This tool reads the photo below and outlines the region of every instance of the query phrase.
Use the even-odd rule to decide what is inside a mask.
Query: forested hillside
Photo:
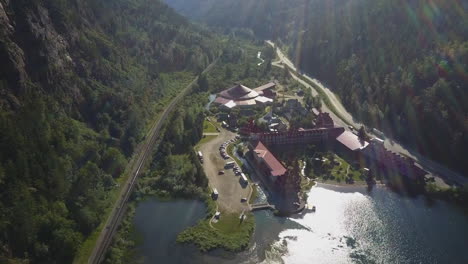
[[[0,263],[70,263],[83,242],[104,218],[121,180],[125,167],[147,127],[168,101],[211,61],[218,55],[219,48],[216,40],[209,32],[194,26],[158,0],[0,0],[0,237]]]
[[[318,17],[320,21],[326,21],[321,26],[313,23],[307,26],[308,31],[294,45],[294,51],[301,59],[301,66],[306,72],[310,72],[328,82],[339,95],[347,108],[366,124],[381,129],[387,134],[399,139],[412,148],[429,157],[437,160],[468,175],[468,166],[464,162],[468,153],[468,80],[467,76],[468,64],[468,6],[462,6],[460,1],[381,1],[351,1],[341,8],[322,7],[326,14]]]
[[[468,1],[428,0],[399,1],[379,0],[333,0],[329,1],[315,0],[256,0],[233,1],[225,0],[214,3],[208,0],[168,0],[166,1],[185,14],[217,27],[236,28],[250,28],[259,37],[273,39],[283,47],[304,71],[326,83],[338,94],[349,111],[367,125],[381,129],[388,135],[401,141],[410,147],[431,158],[441,162],[468,175],[468,166],[464,161],[468,155],[468,15]],[[210,6],[205,14],[190,12],[199,2]]]

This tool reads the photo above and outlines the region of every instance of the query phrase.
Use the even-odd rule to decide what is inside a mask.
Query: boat
[[[307,204],[305,208],[308,210],[312,211],[310,212],[315,212],[316,210],[316,206],[313,206],[309,204]]]

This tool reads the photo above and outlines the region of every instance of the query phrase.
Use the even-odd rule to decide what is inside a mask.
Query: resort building
[[[249,147],[252,152],[253,156],[253,160],[257,169],[263,173],[271,182],[275,182],[282,176],[286,175],[287,170],[282,164],[268,149],[261,141],[255,141],[250,143]]]
[[[367,148],[362,151],[363,156],[370,162],[375,162],[381,168],[385,169],[389,171],[393,171],[397,173],[414,182],[422,182],[427,172],[423,169],[411,158],[402,156],[396,153],[390,151],[386,149],[383,145],[376,142],[372,142]]]
[[[226,108],[231,109],[235,107],[241,107],[245,108],[252,107],[259,105],[265,105],[273,103],[273,99],[261,95],[259,94],[264,94],[268,90],[275,87],[270,87],[271,85],[266,86],[266,88],[262,86],[256,89],[262,89],[257,91],[251,89],[241,84],[238,84],[230,88],[219,93],[217,97],[214,102],[221,105]]]
[[[270,82],[266,84],[261,86],[254,89],[260,96],[263,96],[271,99],[275,99],[277,95],[275,89],[276,85],[274,82]]]
[[[298,144],[321,143],[335,138],[339,135],[344,132],[344,128],[340,127],[334,128],[325,128],[303,129],[299,129],[294,131],[278,132],[252,133],[250,135],[251,140],[258,140],[263,142],[269,145]]]
[[[336,150],[342,154],[349,157],[350,158],[355,159],[359,159],[361,151],[366,148],[369,144],[367,141],[361,139],[356,135],[349,131],[345,131],[339,135],[336,139]]]
[[[422,182],[427,172],[423,169],[412,159],[392,152],[386,149],[382,140],[373,140],[369,143],[351,132],[346,130],[342,127],[335,127],[334,123],[329,113],[322,112],[317,110],[313,113],[317,115],[316,127],[312,129],[299,129],[280,132],[276,130],[272,132],[267,132],[257,127],[253,121],[241,129],[240,133],[250,139],[252,147],[250,147],[255,161],[255,166],[261,168],[270,179],[281,185],[282,180],[278,181],[278,177],[288,178],[291,173],[287,170],[284,167],[265,146],[269,146],[301,144],[324,144],[332,147],[341,154],[361,164],[374,165],[387,171],[392,175],[401,175],[406,179],[412,182]],[[272,120],[272,116],[263,119]]]

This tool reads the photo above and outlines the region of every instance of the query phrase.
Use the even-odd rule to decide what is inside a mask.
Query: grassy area
[[[204,136],[198,143],[195,147],[196,148],[197,148],[202,145],[212,140],[218,136],[215,135],[206,135],[208,136]]]
[[[315,184],[315,182],[314,181],[309,179],[305,177],[302,177],[301,180],[301,191],[306,192],[310,190]]]
[[[243,167],[242,166],[243,163],[235,156],[233,150],[234,152],[234,146],[240,142],[240,140],[238,140],[234,142],[233,143],[228,145],[226,149],[227,154],[233,158],[239,167]]]
[[[204,120],[203,128],[203,132],[206,133],[216,133],[218,132],[216,128],[210,121],[206,120]]]
[[[213,228],[209,226],[209,219],[200,221],[196,226],[187,229],[178,235],[177,241],[181,243],[194,243],[200,250],[205,252],[217,248],[222,248],[229,251],[237,252],[243,250],[248,247],[252,233],[253,233],[255,223],[253,215],[250,212],[242,223],[240,220],[238,214],[224,214],[222,213],[219,221],[213,224]]]
[[[345,181],[345,180],[347,176],[347,170],[349,166],[349,163],[347,162],[335,155],[335,163],[337,164],[331,164],[331,162],[330,160],[326,161],[333,166],[331,170],[330,171],[330,175],[333,176],[334,179],[339,182],[341,181]]]
[[[322,165],[321,171],[317,174],[321,179],[325,181],[331,181],[339,183],[346,183],[350,178],[355,182],[363,182],[364,180],[363,176],[360,170],[353,168],[348,162],[337,155],[329,153],[323,156],[327,159]]]
[[[240,221],[240,215],[235,213],[230,213],[232,214],[222,214],[221,218],[220,219],[217,223],[213,223],[213,227],[215,228],[222,233],[227,234],[231,234],[236,233],[242,230],[243,228],[244,223]]]
[[[258,189],[256,188],[260,188],[258,186],[250,184],[252,185],[250,185],[252,188],[252,193],[248,202],[251,204],[253,203],[258,196]]]

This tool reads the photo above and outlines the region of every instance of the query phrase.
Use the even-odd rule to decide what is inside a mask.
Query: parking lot
[[[236,134],[221,128],[219,136],[212,140],[200,146],[199,151],[202,152],[204,159],[203,167],[208,178],[210,187],[216,188],[219,194],[217,200],[219,206],[221,211],[232,212],[241,212],[249,209],[246,203],[241,201],[242,198],[247,198],[250,192],[250,189],[247,184],[243,183],[240,168],[235,169],[237,165],[227,168],[225,168],[226,163],[234,162],[233,158],[229,158],[226,152],[227,142],[235,138]]]

